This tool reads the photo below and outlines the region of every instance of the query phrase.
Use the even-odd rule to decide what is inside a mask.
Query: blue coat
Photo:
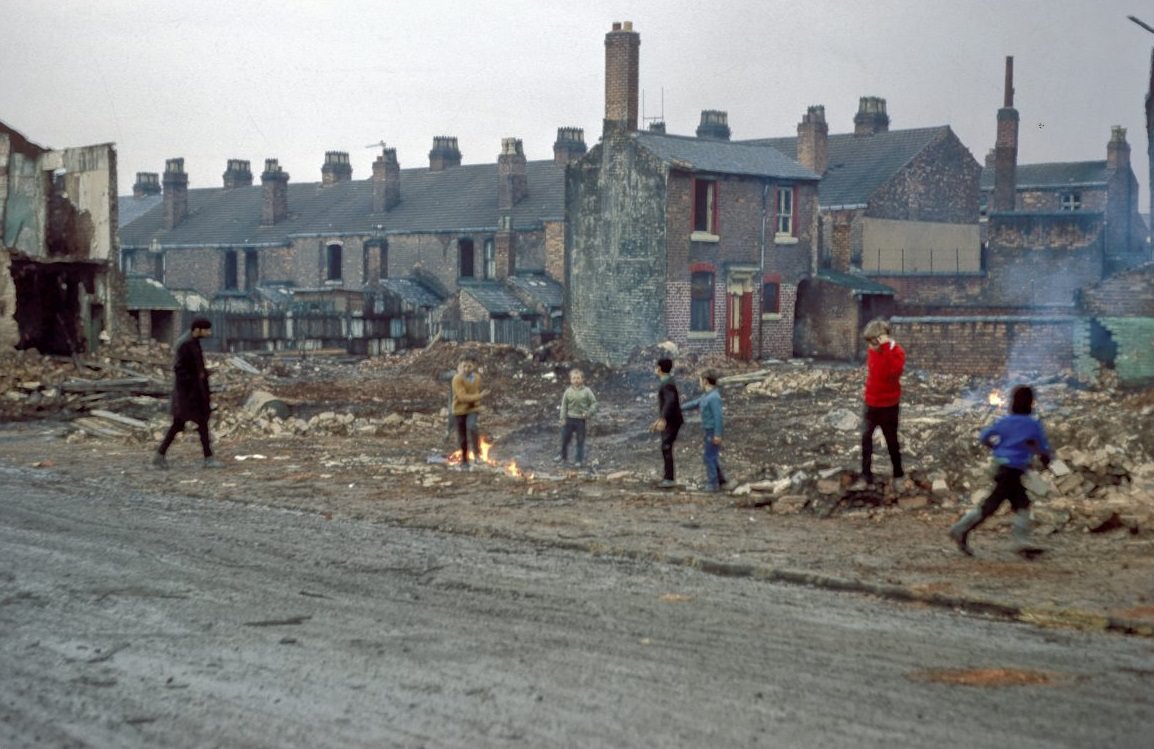
[[[723,432],[723,421],[722,402],[719,390],[715,387],[701,396],[683,405],[681,410],[686,411],[699,409],[701,412],[703,431],[710,432],[715,436],[721,437]]]
[[[981,431],[980,440],[982,444],[992,449],[996,461],[1002,465],[1021,470],[1027,469],[1033,456],[1038,455],[1048,462],[1050,458],[1051,450],[1040,422],[1031,415],[1011,414],[999,418],[994,424]]]

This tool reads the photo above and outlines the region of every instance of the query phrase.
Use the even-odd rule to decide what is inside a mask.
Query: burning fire
[[[1002,394],[999,390],[993,390],[988,397],[988,402],[991,407],[1000,407],[1005,404],[1005,400]]]
[[[501,468],[497,461],[490,458],[489,454],[493,444],[487,437],[482,436],[479,443],[480,458],[470,449],[469,456],[470,463],[477,465],[487,465]],[[506,475],[518,478],[532,478],[520,469],[516,462],[511,460],[502,469]],[[462,454],[460,449],[447,456],[446,462],[451,465],[461,464]]]

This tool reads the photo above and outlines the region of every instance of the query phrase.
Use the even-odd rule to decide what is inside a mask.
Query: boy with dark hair
[[[176,349],[173,368],[175,379],[171,400],[172,423],[152,460],[153,466],[160,469],[168,469],[166,453],[178,434],[182,432],[189,421],[196,423],[204,458],[203,466],[207,468],[220,468],[224,465],[214,457],[211,447],[208,423],[211,412],[209,374],[205,364],[200,339],[212,336],[212,322],[204,318],[195,318],[191,323],[189,333],[181,338]]]
[[[1034,391],[1026,385],[1013,388],[1009,413],[981,432],[979,439],[982,444],[992,449],[997,468],[994,490],[979,506],[970,510],[949,529],[949,534],[963,553],[972,556],[973,552],[967,542],[969,533],[998,510],[1003,501],[1008,500],[1016,514],[1012,532],[1019,552],[1024,554],[1037,550],[1028,541],[1030,522],[1030,502],[1022,482],[1022,476],[1029,467],[1034,455],[1038,455],[1044,467],[1050,465],[1051,451],[1042,425],[1032,414]]]
[[[716,492],[727,483],[721,468],[719,460],[722,442],[723,424],[722,402],[717,385],[718,378],[715,372],[707,371],[700,376],[700,384],[704,392],[702,396],[684,404],[681,411],[700,410],[703,430],[703,460],[706,472],[706,492]]]
[[[469,470],[469,455],[471,450],[475,460],[480,460],[480,442],[477,421],[477,416],[481,408],[481,399],[487,395],[489,391],[482,391],[480,376],[476,371],[476,364],[470,357],[460,359],[457,373],[451,381],[452,399],[452,412],[456,425],[461,455],[461,470]]]
[[[679,393],[672,376],[673,363],[672,359],[666,357],[656,360],[655,373],[660,382],[657,393],[659,417],[651,426],[649,430],[661,433],[661,449],[664,466],[663,480],[659,484],[659,488],[671,488],[675,486],[674,445],[683,422]]]

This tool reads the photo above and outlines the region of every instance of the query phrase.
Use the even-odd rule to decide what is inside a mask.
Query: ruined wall
[[[665,219],[666,173],[662,162],[639,148],[628,135],[611,134],[567,170],[566,201],[570,224],[566,247],[567,259],[566,285],[568,289],[566,319],[569,337],[576,352],[592,360],[610,364],[622,364],[634,349],[658,343],[665,337],[664,324],[665,277],[667,268]]]
[[[857,353],[855,341],[863,323],[860,317],[858,301],[849,289],[836,285],[808,279],[797,290],[797,321],[793,347],[796,353],[801,356],[847,360],[855,359]]]
[[[1072,304],[1078,291],[1102,279],[1104,270],[1104,231],[1102,214],[1087,213],[1036,214],[1006,213],[990,215],[988,230],[986,303],[1022,307],[1051,304]]]
[[[565,241],[566,227],[564,221],[551,221],[545,223],[544,236],[544,272],[551,278],[563,284],[565,279]]]
[[[1075,357],[1075,337],[1079,322],[1076,317],[893,317],[894,338],[902,344],[907,354],[907,367],[945,373],[1001,377],[1030,372],[1052,373],[1073,368]]]
[[[1116,351],[1112,364],[1122,382],[1128,384],[1146,383],[1154,379],[1154,265],[1147,265],[1121,273],[1083,291],[1080,308],[1108,333]],[[1100,363],[1093,359],[1088,342],[1081,354],[1087,359],[1083,368],[1090,373],[1096,373]]]

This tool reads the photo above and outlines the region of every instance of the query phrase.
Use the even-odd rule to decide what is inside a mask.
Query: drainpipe
[[[759,264],[759,282],[763,287],[762,293],[764,293],[764,278],[766,247],[766,230],[768,211],[768,199],[770,188],[770,181],[764,181],[763,186],[761,213],[761,222],[759,236],[760,259]],[[759,338],[758,343],[758,358],[759,362],[764,356],[764,327],[759,308],[756,312],[758,323]]]

